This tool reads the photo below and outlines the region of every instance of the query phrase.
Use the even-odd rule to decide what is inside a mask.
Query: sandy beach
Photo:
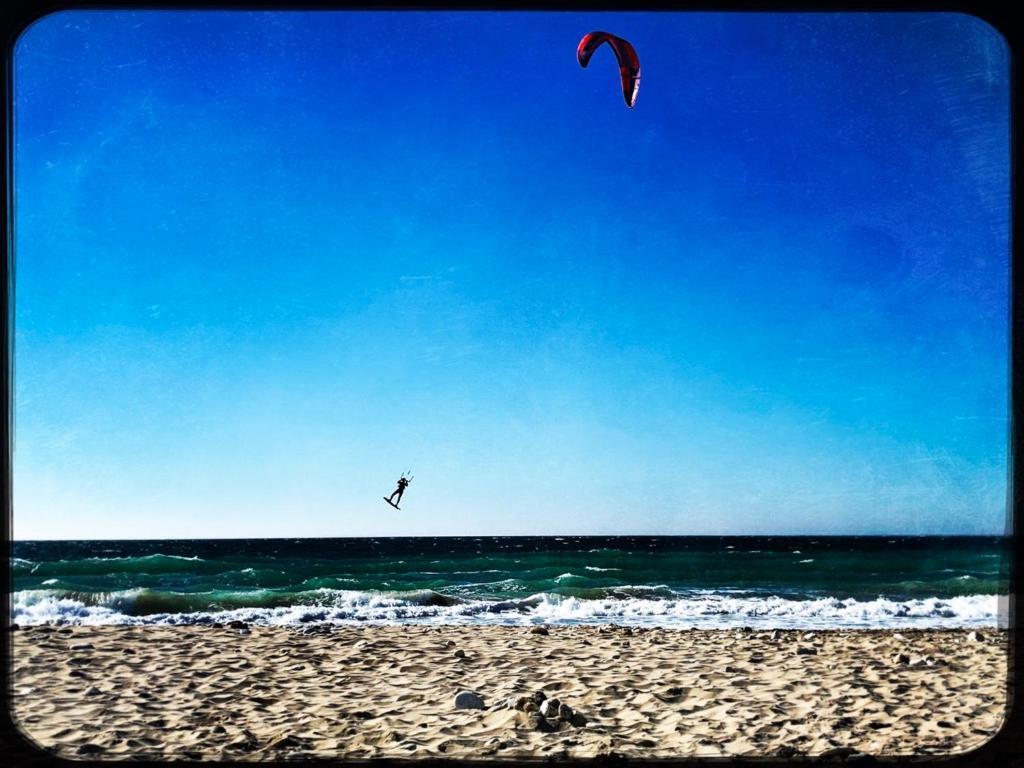
[[[981,745],[1000,729],[1006,700],[1007,633],[990,630],[863,630],[795,631],[631,629],[620,627],[311,626],[307,627],[172,626],[22,627],[13,632],[14,720],[33,742],[63,757],[233,759],[267,760],[294,757],[589,757],[614,754],[630,757],[820,754],[837,751],[879,755],[960,753]],[[454,700],[465,691],[461,699],[485,708],[457,708]]]

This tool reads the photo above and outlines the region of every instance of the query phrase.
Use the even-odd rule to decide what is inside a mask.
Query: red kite
[[[606,42],[610,45],[616,56],[619,66],[622,91],[626,105],[630,108],[634,106],[638,93],[640,78],[640,65],[638,57],[632,45],[624,39],[605,32],[595,31],[584,36],[580,42],[577,51],[577,59],[582,68],[586,68],[595,50]]]

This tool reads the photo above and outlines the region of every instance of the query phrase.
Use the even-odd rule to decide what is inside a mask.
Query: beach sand
[[[1001,727],[1007,699],[1007,633],[991,630],[861,630],[795,631],[626,629],[619,627],[550,627],[547,635],[527,627],[311,626],[306,628],[187,626],[21,627],[12,633],[14,721],[33,742],[62,757],[233,759],[415,757],[524,758],[536,757],[781,755],[864,752],[875,755],[960,753],[982,745]],[[552,720],[513,708],[538,692],[576,710],[571,720]],[[480,694],[486,709],[456,709],[453,700],[461,690]]]

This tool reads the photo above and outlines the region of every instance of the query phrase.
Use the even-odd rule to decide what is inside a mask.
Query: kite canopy
[[[594,31],[584,36],[580,42],[577,51],[577,59],[582,68],[586,68],[595,50],[603,44],[607,42],[614,52],[618,62],[623,96],[627,107],[632,108],[635,103],[638,93],[640,78],[640,65],[638,57],[632,45],[624,39],[601,31]]]

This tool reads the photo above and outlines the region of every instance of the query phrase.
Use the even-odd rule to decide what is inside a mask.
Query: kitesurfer
[[[400,502],[405,489],[411,483],[411,478],[407,479],[403,474],[397,482],[397,487],[396,489],[387,500],[391,504],[397,507]],[[393,499],[397,495],[397,500]]]

